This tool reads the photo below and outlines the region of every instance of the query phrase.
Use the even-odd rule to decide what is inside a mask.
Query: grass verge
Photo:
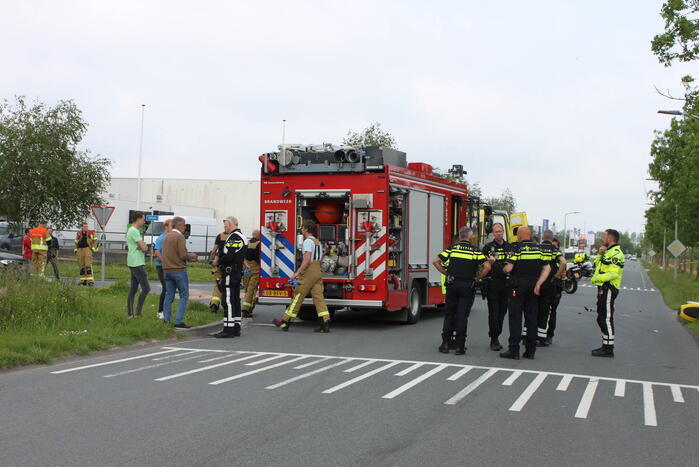
[[[676,281],[673,280],[673,273],[671,269],[663,270],[656,265],[644,261],[643,265],[648,270],[648,274],[655,286],[662,294],[665,304],[670,308],[674,310],[678,310],[680,305],[687,303],[689,301],[699,301],[699,280],[686,274],[679,273]],[[699,335],[699,322],[684,324],[689,328]]]
[[[189,264],[187,269],[190,282],[208,282],[212,281],[211,266],[205,262],[194,262]],[[121,281],[130,281],[130,271],[128,267],[125,263],[107,263],[105,270],[105,279]],[[77,262],[66,259],[58,262],[60,277],[79,277],[79,269]],[[93,275],[96,280],[101,279],[101,266],[97,253],[93,265]],[[146,267],[150,281],[158,279],[156,267],[147,263]],[[46,266],[46,276],[52,276],[54,272],[50,264]]]
[[[0,273],[0,369],[35,363],[50,363],[52,358],[77,354],[83,355],[93,351],[155,339],[165,339],[178,335],[173,327],[157,318],[158,295],[149,293],[144,306],[142,318],[128,319],[126,311],[126,296],[128,288],[125,283],[119,282],[110,287],[99,289],[78,287],[41,279],[9,277]],[[189,302],[185,321],[191,326],[202,325],[219,319],[217,315],[212,314],[206,305],[198,302]],[[174,303],[173,312],[178,306]]]

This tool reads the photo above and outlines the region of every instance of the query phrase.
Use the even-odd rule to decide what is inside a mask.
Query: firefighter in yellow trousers
[[[304,239],[302,248],[303,254],[303,259],[299,269],[290,276],[291,281],[295,281],[298,276],[299,280],[292,300],[281,319],[276,319],[272,322],[284,331],[288,331],[290,324],[296,318],[306,296],[310,293],[315,306],[320,326],[314,332],[328,333],[330,329],[330,315],[324,299],[324,289],[320,265],[322,258],[322,248],[320,242],[314,237],[317,233],[317,225],[311,221],[305,221],[301,229]]]
[[[84,221],[81,226],[81,230],[76,234],[75,243],[75,252],[80,270],[80,284],[84,286],[94,286],[94,278],[92,269],[93,255],[98,249],[98,242],[94,230],[88,230],[88,224]]]
[[[244,272],[243,280],[243,284],[245,292],[245,296],[242,305],[242,317],[247,318],[252,317],[252,312],[254,308],[257,289],[258,289],[260,272],[260,237],[261,233],[258,229],[252,232],[252,240],[249,242],[244,263],[246,268]]]
[[[48,242],[52,239],[46,227],[46,221],[41,221],[38,226],[28,232],[31,243],[32,258],[31,269],[31,275],[43,277],[48,255]]]

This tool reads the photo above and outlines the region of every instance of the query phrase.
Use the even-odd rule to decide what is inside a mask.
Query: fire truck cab
[[[280,151],[261,155],[261,270],[258,303],[289,305],[293,294],[288,278],[301,263],[301,236],[297,233],[303,221],[312,220],[318,224],[318,239],[322,245],[324,254],[321,266],[324,276],[325,297],[331,312],[340,308],[369,309],[394,313],[398,319],[411,324],[419,321],[421,306],[438,306],[444,303],[439,273],[430,263],[446,246],[451,244],[460,227],[469,224],[469,198],[466,186],[434,175],[431,165],[424,163],[408,163],[404,152],[382,147],[351,148],[324,145],[283,147]],[[300,315],[302,319],[315,319],[315,310],[309,297],[304,302]]]

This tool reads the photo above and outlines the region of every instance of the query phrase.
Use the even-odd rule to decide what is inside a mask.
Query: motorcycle
[[[580,263],[569,263],[566,272],[566,277],[564,280],[564,291],[569,294],[573,294],[577,289],[578,283],[577,285],[578,280],[584,277],[592,277],[595,269],[591,262],[587,261]]]

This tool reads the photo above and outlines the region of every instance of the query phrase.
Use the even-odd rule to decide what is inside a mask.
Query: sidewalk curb
[[[178,336],[187,337],[207,337],[211,331],[212,331],[216,328],[220,328],[223,324],[223,319],[217,321],[198,326],[192,327],[188,329],[181,329],[175,328]],[[241,329],[247,328],[247,324],[250,319],[241,319]]]

